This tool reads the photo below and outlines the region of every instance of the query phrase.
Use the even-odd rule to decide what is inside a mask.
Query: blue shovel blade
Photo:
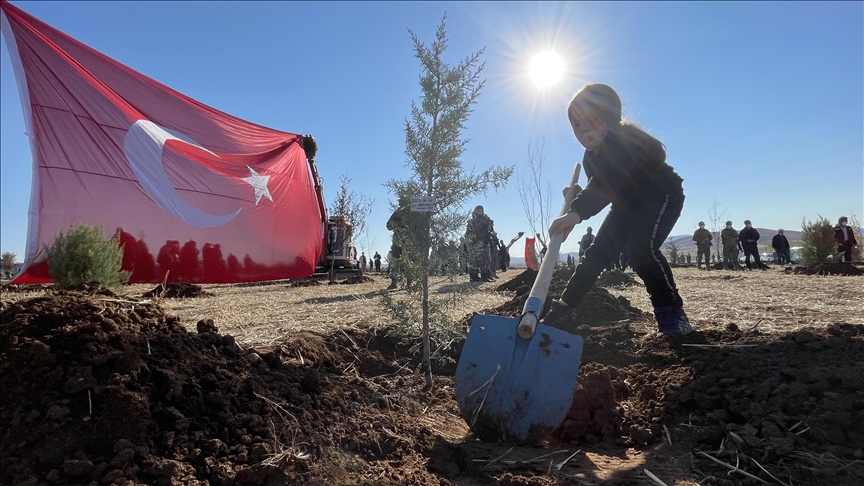
[[[458,363],[455,376],[455,394],[463,416],[471,429],[481,440],[529,443],[535,443],[549,434],[563,422],[570,407],[576,387],[583,344],[582,337],[539,323],[531,340],[518,337],[517,328],[521,319],[487,315],[476,315],[473,320]]]

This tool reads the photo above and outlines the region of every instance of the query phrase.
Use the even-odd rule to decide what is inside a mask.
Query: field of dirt
[[[417,364],[388,332],[395,324],[379,302],[390,280],[375,274],[341,285],[312,285],[314,279],[233,285],[207,285],[183,297],[170,297],[142,284],[125,287],[119,295],[89,285],[70,292],[45,287],[5,289],[0,293],[0,448],[0,483],[36,485],[173,484],[250,485],[264,484],[575,485],[715,485],[764,484],[841,486],[859,484],[864,471],[864,281],[861,277],[812,275],[773,268],[767,272],[675,270],[675,276],[697,333],[678,339],[659,338],[644,287],[633,273],[604,276],[577,310],[584,347],[579,383],[568,417],[555,432],[534,447],[481,441],[470,432],[453,397],[453,375],[441,368],[428,392]],[[431,296],[443,299],[446,290],[462,285],[468,294],[452,316],[466,328],[473,312],[518,316],[535,273],[510,270],[496,282],[478,284],[434,278]],[[569,274],[559,271],[550,292],[558,296]],[[405,290],[389,291],[397,299],[408,298]]]

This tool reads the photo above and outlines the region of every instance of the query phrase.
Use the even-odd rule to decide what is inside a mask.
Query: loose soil
[[[599,276],[595,285],[605,287],[643,285],[641,283],[636,281],[632,276],[624,272],[617,270],[609,271],[603,273]]]
[[[830,275],[853,276],[859,276],[864,275],[864,270],[854,265],[846,263],[830,262],[826,263],[820,263],[793,267],[793,273],[797,274],[814,275]]]
[[[46,290],[34,298],[0,301],[0,383],[2,387],[0,484],[91,484],[396,484],[517,485],[652,484],[645,469],[669,484],[762,484],[744,472],[770,484],[859,485],[864,469],[864,327],[857,320],[766,334],[762,326],[707,328],[679,340],[655,338],[652,315],[622,296],[596,286],[577,309],[579,332],[585,340],[579,384],[568,417],[553,434],[535,447],[481,442],[470,434],[454,400],[452,375],[438,374],[432,391],[423,391],[424,379],[416,364],[383,329],[348,328],[334,333],[293,332],[277,342],[242,347],[211,318],[184,324],[161,305],[92,288],[69,291]],[[514,274],[494,290],[512,293],[510,301],[478,312],[518,316],[536,272]],[[559,296],[570,273],[556,273],[549,295]],[[694,272],[683,283],[694,286],[709,277]]]
[[[166,288],[160,284],[150,291],[142,294],[141,298],[152,298],[156,297],[171,298],[193,298],[214,296],[213,294],[204,290],[200,285],[183,283],[169,283]]]

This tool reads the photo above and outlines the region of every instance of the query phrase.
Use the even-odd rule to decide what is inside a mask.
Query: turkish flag
[[[18,84],[33,158],[34,169],[24,270],[12,283],[50,283],[45,249],[59,233],[82,224],[103,224],[107,236],[117,234],[124,251],[123,269],[132,270],[131,282],[161,282],[169,270],[169,281],[204,283],[255,281],[311,276],[322,251],[325,212],[311,162],[306,159],[301,136],[267,128],[237,118],[197,102],[109,58],[3,1],[0,19]]]

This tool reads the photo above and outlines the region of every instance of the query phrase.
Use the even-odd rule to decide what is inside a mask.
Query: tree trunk
[[[430,326],[429,325],[429,277],[429,270],[430,230],[430,225],[431,213],[426,213],[426,227],[424,233],[424,240],[421,246],[423,254],[422,277],[422,298],[421,302],[422,312],[423,336],[422,355],[422,367],[424,371],[426,379],[424,390],[429,390],[433,386],[431,366]]]

